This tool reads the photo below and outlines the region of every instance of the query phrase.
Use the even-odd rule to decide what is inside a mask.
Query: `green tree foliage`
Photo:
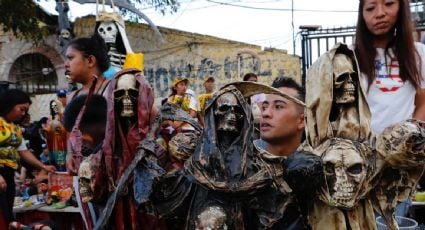
[[[11,31],[16,37],[34,41],[35,42],[39,42],[47,35],[55,32],[56,28],[55,27],[56,24],[54,20],[58,20],[56,16],[50,16],[41,10],[33,0],[0,0],[0,23],[3,30],[5,32]],[[179,3],[175,0],[122,0],[136,5],[139,9],[144,6],[153,7],[162,14],[178,12]],[[127,13],[125,9],[121,9],[123,14]],[[71,8],[70,11],[76,10]],[[110,1],[106,0],[107,4]],[[137,21],[137,18],[132,17]]]
[[[41,21],[42,17],[40,14],[40,11],[32,0],[0,0],[0,23],[4,32],[12,31],[15,36],[36,41],[40,41],[48,32],[46,24]]]

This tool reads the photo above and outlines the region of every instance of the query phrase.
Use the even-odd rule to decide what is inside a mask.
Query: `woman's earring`
[[[393,32],[394,38],[397,34],[397,28],[394,28],[394,34]]]

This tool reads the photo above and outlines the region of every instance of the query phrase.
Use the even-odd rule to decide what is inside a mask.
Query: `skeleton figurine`
[[[358,91],[358,81],[353,81],[353,79],[359,79],[354,70],[352,62],[346,55],[340,54],[336,54],[333,60],[334,72],[334,104],[332,110],[330,119],[335,136],[355,140],[359,140],[360,126],[358,120],[359,116],[357,106],[356,108],[356,103]],[[337,115],[339,117],[332,117]]]
[[[66,132],[61,122],[63,110],[63,106],[61,102],[57,100],[50,100],[50,111],[51,117],[50,124],[47,131],[47,144],[49,152],[49,156],[51,163],[55,166],[58,171],[66,171],[66,151],[67,143]]]
[[[425,160],[425,130],[423,122],[415,121],[408,121],[388,127],[382,134],[372,138],[370,127],[370,113],[358,75],[359,70],[354,53],[344,45],[338,44],[313,64],[308,73],[306,92],[306,114],[307,140],[303,148],[316,154],[322,158],[323,170],[325,178],[322,188],[308,214],[309,223],[313,229],[328,229],[332,226],[336,229],[376,229],[374,209],[382,215],[390,229],[398,229],[394,217],[394,210],[397,203],[407,199],[422,173]]]
[[[137,111],[137,102],[139,91],[138,92],[136,77],[132,74],[124,74],[118,77],[116,89],[113,92],[116,107],[120,114],[119,113],[121,123],[123,127],[125,133],[130,127],[135,120]]]
[[[289,207],[288,201],[292,201],[289,188],[282,178],[283,164],[278,164],[280,170],[272,170],[272,166],[262,157],[258,149],[253,146],[252,136],[253,126],[251,110],[245,98],[261,92],[270,93],[277,93],[293,100],[293,98],[267,86],[250,82],[236,82],[225,86],[214,94],[211,103],[207,106],[205,114],[205,126],[194,153],[185,163],[184,169],[172,171],[156,179],[152,184],[152,189],[145,188],[139,190],[139,195],[147,190],[153,193],[143,196],[135,195],[139,208],[169,221],[175,229],[263,229],[272,227],[279,222],[283,228],[288,227],[293,220],[285,219],[290,215],[284,215]],[[138,183],[144,183],[140,179]]]
[[[58,27],[59,35],[59,43],[62,47],[66,48],[68,44],[71,40],[72,39],[71,28],[70,23],[68,17],[69,6],[67,0],[56,0],[56,10],[59,14],[58,19],[58,23],[59,29]]]
[[[152,90],[139,70],[135,69],[124,69],[114,75],[111,81],[108,93],[108,111],[105,138],[103,144],[103,149],[93,155],[92,160],[88,160],[91,165],[81,172],[81,176],[86,175],[85,178],[91,177],[91,181],[83,180],[86,185],[89,184],[91,191],[96,192],[106,190],[109,194],[114,191],[120,178],[135,156],[139,143],[144,139],[148,132],[150,123],[151,112],[153,108],[153,94]],[[149,226],[154,229],[162,229],[157,219],[153,217],[149,217],[144,214],[137,211],[131,195],[133,187],[133,183],[125,183],[125,188],[122,194],[123,198],[118,200],[113,207],[104,208],[113,211],[113,215],[107,222],[119,229],[140,229],[144,226]],[[103,202],[108,198],[100,195],[93,195],[97,200]],[[90,172],[97,172],[94,178]]]
[[[365,91],[360,86],[357,64],[354,57],[354,53],[345,46],[336,46],[321,58],[316,61],[308,71],[307,85],[306,96],[306,108],[306,125],[308,130],[307,135],[307,139],[310,145],[315,146],[330,138],[335,137],[344,138],[361,142],[369,139],[370,135],[370,111],[366,99]]]
[[[226,223],[226,215],[222,207],[216,206],[212,206],[207,208],[198,215],[196,222],[196,230],[226,230],[228,229]]]
[[[126,54],[133,53],[128,40],[125,30],[125,25],[124,21],[120,15],[115,12],[111,12],[101,11],[97,17],[97,21],[96,32],[103,37],[106,43],[109,48],[108,54],[110,58],[111,65],[121,70],[126,58]]]
[[[372,150],[367,145],[354,141],[338,138],[334,138],[326,141],[316,149],[322,157],[325,178],[325,182],[322,187],[320,194],[320,199],[325,202],[331,204],[336,207],[344,209],[352,209],[358,201],[364,198],[371,188],[369,185],[374,176],[376,165],[376,161],[372,160],[373,154]]]
[[[93,194],[94,192],[94,184],[96,166],[95,168],[92,163],[94,161],[91,159],[93,155],[91,155],[85,160],[80,164],[80,167],[78,171],[79,183],[79,188],[80,194],[82,201],[86,203],[92,201],[94,198]]]

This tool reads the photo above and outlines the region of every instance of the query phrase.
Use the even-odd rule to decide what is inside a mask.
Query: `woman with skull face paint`
[[[425,120],[425,62],[422,57],[425,55],[425,46],[419,43],[415,43],[413,37],[413,30],[410,9],[408,0],[360,0],[359,5],[359,11],[354,48],[362,74],[361,80],[364,87],[367,91],[367,98],[372,114],[372,131],[378,134],[382,132],[384,128],[395,123],[403,121],[412,117],[421,120]]]

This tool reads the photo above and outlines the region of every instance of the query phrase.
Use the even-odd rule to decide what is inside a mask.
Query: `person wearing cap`
[[[204,80],[203,85],[205,89],[205,93],[199,96],[198,98],[200,109],[200,121],[203,126],[203,118],[205,113],[205,109],[208,102],[212,97],[215,86],[215,80],[212,76],[208,76],[204,78]]]
[[[59,89],[59,91],[58,89],[56,93],[57,97],[57,98],[61,103],[64,109],[64,107],[65,107],[67,103],[66,104],[67,100],[66,101],[67,94],[67,90],[63,89]]]
[[[188,112],[191,117],[196,118],[198,109],[197,106],[197,102],[195,98],[192,94],[188,94],[186,93],[189,82],[187,78],[180,77],[176,77],[171,88],[171,94],[168,98],[168,102],[177,105],[185,111]],[[185,131],[185,132],[194,131],[194,128],[188,124],[181,122],[173,122],[172,126],[176,132]]]

